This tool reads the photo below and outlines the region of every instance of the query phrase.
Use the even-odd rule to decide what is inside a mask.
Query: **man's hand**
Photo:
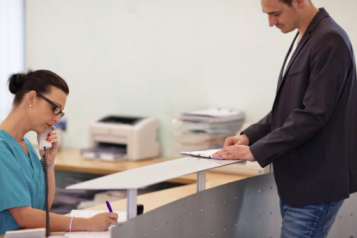
[[[229,160],[244,160],[255,161],[255,160],[252,154],[248,145],[249,145],[249,139],[245,134],[233,137],[228,137],[225,141],[223,149],[219,151],[213,155],[214,157],[221,158]]]
[[[214,157],[218,158],[222,158],[228,160],[242,160],[255,161],[254,157],[250,150],[250,147],[245,145],[241,145],[235,144],[236,145],[226,146],[222,149],[213,155]]]
[[[237,145],[243,145],[248,146],[249,144],[249,138],[244,134],[241,135],[233,137],[230,137],[226,138],[224,145],[224,147],[228,146]]]

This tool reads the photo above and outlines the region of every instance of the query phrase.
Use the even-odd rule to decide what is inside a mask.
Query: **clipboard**
[[[194,157],[201,158],[210,159],[219,160],[223,160],[223,158],[212,157],[214,156],[211,156],[220,150],[221,149],[213,149],[209,150],[198,151],[186,152],[180,152],[181,155]]]

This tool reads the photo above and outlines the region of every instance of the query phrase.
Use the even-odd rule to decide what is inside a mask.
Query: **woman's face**
[[[32,98],[32,102],[30,101],[31,106],[29,112],[29,117],[32,129],[36,132],[40,134],[44,132],[47,128],[60,121],[61,117],[61,112],[56,116],[55,111],[56,105],[59,109],[57,108],[56,112],[64,110],[65,105],[67,96],[62,90],[55,87],[51,87],[49,93],[41,95],[36,94]],[[29,93],[34,93],[33,91]]]

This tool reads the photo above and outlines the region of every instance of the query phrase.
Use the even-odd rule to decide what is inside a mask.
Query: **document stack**
[[[237,135],[236,134],[241,128],[244,122],[245,116],[242,111],[229,109],[217,108],[211,108],[209,109],[199,110],[182,113],[178,118],[173,121],[174,127],[174,157],[179,156],[179,153],[183,151],[193,151],[213,149],[222,148],[226,137]]]

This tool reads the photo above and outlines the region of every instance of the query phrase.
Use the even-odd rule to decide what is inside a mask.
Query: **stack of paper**
[[[181,120],[188,121],[197,121],[214,123],[215,121],[216,123],[220,122],[239,121],[244,120],[244,113],[241,111],[231,109],[215,108],[211,108],[209,109],[199,110],[188,112],[182,113],[180,117]]]
[[[173,120],[174,132],[174,158],[182,151],[197,151],[220,148],[224,145],[225,139],[230,136],[234,136],[241,128],[244,122],[245,117],[243,112],[235,109],[215,108],[208,108],[208,109],[183,112],[177,119]]]

